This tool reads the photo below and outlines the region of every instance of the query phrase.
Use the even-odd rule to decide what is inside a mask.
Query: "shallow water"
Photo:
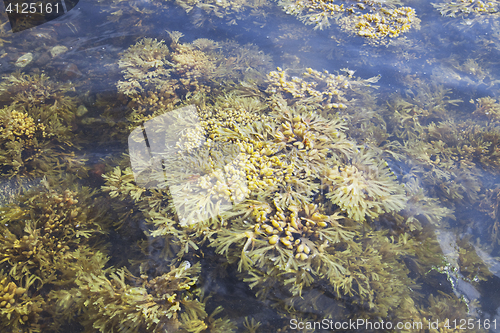
[[[420,22],[398,37],[364,38],[330,20],[331,26],[319,30],[288,14],[275,2],[203,2],[82,0],[64,16],[13,34],[5,14],[1,16],[0,28],[0,121],[2,232],[0,266],[5,305],[0,305],[0,332],[195,332],[195,318],[186,300],[195,300],[206,307],[197,331],[279,332],[308,331],[381,332],[428,332],[483,331],[500,332],[500,185],[500,106],[498,98],[500,79],[500,15],[496,12],[445,17],[427,1],[404,1],[403,5],[413,7]],[[160,289],[155,279],[175,268],[175,280],[190,271],[190,286]],[[354,7],[364,13],[376,13],[396,2],[364,1]],[[319,222],[327,229],[354,234],[327,244]],[[64,193],[65,188],[74,191],[60,199],[82,208],[62,213],[56,193]],[[209,315],[220,306],[224,309],[214,317],[233,323],[218,327]],[[405,330],[381,325],[381,321],[417,325]],[[124,266],[132,273],[120,284],[116,275]],[[14,296],[10,282],[28,290]],[[51,228],[53,213],[66,223]],[[343,124],[315,123],[316,116]],[[345,324],[364,319],[376,326]],[[265,147],[257,161],[251,159],[252,152]],[[299,133],[299,123],[313,135],[306,137]],[[287,120],[295,130],[286,135]],[[303,225],[293,226],[294,214]],[[97,252],[105,254],[109,260],[98,259]],[[88,196],[82,186],[95,190]],[[12,110],[25,115],[20,121]],[[350,277],[352,288],[344,286]],[[56,254],[66,245],[65,254]]]

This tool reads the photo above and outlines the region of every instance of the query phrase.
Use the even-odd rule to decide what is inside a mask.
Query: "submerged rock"
[[[80,117],[84,115],[88,112],[88,109],[83,105],[80,105],[77,109],[76,114],[79,118]]]
[[[78,77],[82,76],[82,74],[74,63],[68,63],[61,68],[61,73],[60,78],[65,81],[74,79]]]
[[[29,53],[26,53],[20,57],[19,57],[15,63],[15,66],[18,67],[22,68],[26,66],[33,61],[33,55],[31,52],[27,52]]]
[[[68,51],[68,48],[66,46],[58,45],[50,49],[50,53],[53,58],[59,55]]]

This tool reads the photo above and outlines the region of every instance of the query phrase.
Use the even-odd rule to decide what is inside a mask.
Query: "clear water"
[[[200,272],[193,272],[191,287],[175,290],[175,297],[198,300],[206,306],[205,324],[211,323],[208,317],[219,305],[223,308],[215,317],[229,319],[233,325],[207,327],[205,331],[271,332],[316,331],[372,332],[400,331],[417,332],[500,331],[499,193],[500,83],[500,18],[498,13],[444,17],[427,1],[404,1],[404,5],[415,9],[421,25],[396,38],[384,37],[379,43],[347,32],[334,23],[323,30],[304,24],[273,1],[254,8],[239,7],[237,2],[216,2],[184,8],[174,1],[81,1],[61,18],[12,34],[6,13],[1,15],[0,84],[2,171],[2,233],[0,266],[5,295],[12,294],[8,281],[28,289],[0,306],[0,332],[187,332],[187,321],[167,320],[166,314],[140,312],[146,300],[128,294],[140,289],[154,296],[160,310],[173,306],[151,282],[175,266],[182,272],[200,262]],[[362,248],[361,252],[339,257],[355,281],[351,292],[338,287],[338,280],[328,278],[329,261],[319,268],[305,264],[319,261],[318,240],[309,254],[299,249],[299,231],[290,236],[297,244],[290,247],[300,267],[273,268],[277,249],[263,253],[260,268],[256,249],[274,245],[285,248],[284,235],[277,231],[278,242],[264,228],[278,211],[273,205],[260,223],[252,210],[245,216],[235,213],[249,200],[266,202],[258,195],[265,185],[253,189],[244,176],[244,196],[223,198],[212,212],[189,195],[211,196],[195,189],[203,175],[214,175],[203,165],[195,167],[186,162],[202,146],[194,139],[194,150],[183,149],[182,159],[169,156],[187,130],[209,119],[194,108],[172,120],[161,120],[162,115],[190,104],[206,111],[230,92],[259,99],[268,108],[254,113],[265,114],[275,130],[287,122],[269,110],[272,96],[281,92],[290,105],[301,103],[286,91],[269,88],[278,67],[284,70],[287,80],[307,80],[307,68],[345,76],[351,86],[345,89],[345,101],[332,108],[307,106],[302,119],[311,111],[344,122],[341,137],[354,144],[351,152],[336,159],[336,148],[327,148],[325,167],[341,174],[328,180],[323,171],[314,171],[318,177],[301,176],[299,168],[292,175],[309,179],[310,190],[295,183],[291,190],[305,195],[326,216],[341,214],[340,226],[357,234],[352,241]],[[158,40],[174,54],[186,55],[172,43],[174,30],[183,33],[177,45],[187,45],[202,37],[218,42],[219,55],[206,58],[168,58],[173,63],[188,66],[158,77],[176,86],[174,95],[165,94],[164,107],[141,99],[156,87],[144,78],[134,93],[127,93],[118,83],[129,82],[125,54],[144,37]],[[84,198],[82,186],[96,190],[89,198],[89,240],[75,231],[79,224],[60,240],[67,253],[88,250],[75,265],[76,255],[46,255],[46,263],[21,252],[29,247],[21,241],[32,221],[40,237],[51,233],[41,221],[54,202],[42,196],[31,202],[20,194],[46,193],[45,178],[53,191],[63,193],[65,187]],[[25,166],[14,172],[7,128],[13,124],[12,109],[37,120],[37,109],[46,107],[63,121],[56,135],[37,139],[48,143],[35,158],[46,161],[46,165],[29,162],[29,134],[18,134],[27,149],[20,157]],[[350,180],[346,166],[354,166],[369,179],[382,179],[385,171],[393,173],[382,187],[397,184],[398,188],[378,197],[360,185],[365,198],[353,205],[375,204],[355,218],[356,209],[329,198]],[[113,192],[109,185],[118,165],[123,173],[131,165],[134,190],[128,195],[122,187]],[[24,74],[34,77],[47,76],[51,82],[34,87],[34,99],[18,100],[28,88],[11,80]],[[161,217],[176,221],[173,228],[192,240],[179,241],[171,234],[161,234]],[[227,74],[199,74],[219,57],[227,58],[218,68],[230,72],[232,60],[235,72]],[[300,283],[285,281],[310,272],[314,279],[300,294],[294,290]],[[122,289],[111,276],[125,266],[132,274]],[[123,298],[113,298],[91,275],[102,277]],[[35,93],[44,87],[67,87],[44,99]],[[91,259],[98,252],[110,257],[103,268]],[[230,164],[238,158],[230,154],[217,160],[212,149],[213,162]],[[380,322],[424,325],[400,330]],[[56,121],[45,112],[38,120],[49,128]],[[341,242],[327,252],[348,251],[350,244]],[[240,272],[238,266],[246,252],[252,263]],[[360,292],[361,275],[369,277],[367,294]],[[61,249],[44,239],[39,245],[56,252]],[[272,196],[283,197],[286,192],[275,183]],[[189,311],[189,306],[181,302],[176,318]],[[285,204],[285,221],[292,222],[290,204]],[[223,239],[237,238],[225,253]],[[156,315],[165,326],[145,323]],[[252,274],[270,279],[252,284]],[[375,326],[348,324],[363,319]],[[209,220],[216,221],[206,229],[197,226]],[[27,304],[31,301],[42,306],[39,312]],[[145,190],[135,198],[130,197],[138,187]],[[20,217],[12,213],[17,208],[28,213]],[[113,318],[106,306],[119,308]],[[150,156],[164,162],[149,165]],[[169,64],[151,66],[150,73]],[[236,115],[228,121],[242,126]],[[154,151],[157,140],[162,141],[160,151]],[[228,141],[238,150],[239,140]],[[165,175],[167,182],[158,181],[157,175]],[[73,100],[66,106],[60,96]],[[262,325],[252,329],[251,319]],[[72,304],[63,296],[79,299]],[[17,263],[25,272],[13,270]],[[301,209],[301,222],[308,215]],[[357,87],[357,79],[368,80]],[[203,143],[211,132],[203,132]],[[393,296],[386,286],[394,285]],[[236,51],[249,43],[245,52]],[[96,285],[95,294],[86,291]],[[7,233],[20,242],[8,240]],[[390,209],[390,202],[401,202]]]

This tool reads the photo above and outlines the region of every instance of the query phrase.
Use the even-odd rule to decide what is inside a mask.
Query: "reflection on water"
[[[284,332],[295,331],[400,332],[500,332],[499,228],[500,103],[498,98],[500,31],[497,1],[444,1],[432,5],[424,1],[210,1],[141,1],[83,0],[67,14],[39,26],[12,34],[6,13],[0,20],[0,189],[0,326],[3,332]]]

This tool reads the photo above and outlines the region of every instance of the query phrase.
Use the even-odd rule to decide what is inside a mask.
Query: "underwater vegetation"
[[[0,126],[2,130],[0,134],[0,169],[1,175],[9,178],[25,176],[32,178],[54,174],[56,169],[68,169],[81,167],[80,174],[84,173],[83,161],[79,161],[70,148],[79,145],[71,129],[75,117],[76,105],[75,98],[69,94],[75,89],[70,83],[59,83],[52,80],[44,74],[37,74],[29,75],[18,72],[3,78],[0,84],[0,102],[3,107],[0,111]]]
[[[497,104],[493,97],[482,97],[471,101],[476,109],[472,112],[463,112],[463,101],[449,98],[451,91],[439,86],[431,89],[413,86],[412,90],[407,90],[407,97],[395,96],[388,102],[389,119],[388,124],[399,138],[403,138],[404,152],[412,157],[408,166],[411,170],[403,177],[407,179],[415,176],[432,197],[440,198],[445,207],[454,211],[465,203],[469,205],[478,204],[481,210],[494,219],[487,218],[473,223],[464,221],[459,223],[469,224],[478,230],[489,229],[489,238],[493,244],[498,243],[498,224],[495,217],[495,204],[490,200],[493,189],[491,182],[491,177],[498,174],[499,166],[499,154],[498,143],[500,130],[495,119]],[[417,95],[412,91],[418,91]]]
[[[29,280],[26,281],[25,288],[19,281],[17,284],[5,274],[1,271],[0,276],[1,277],[0,284],[0,322],[2,327],[11,329],[12,332],[16,331],[23,332],[26,327],[28,332],[40,332],[39,315],[43,308],[44,303],[43,298],[39,295],[32,297],[27,296],[27,290],[29,287]]]
[[[0,256],[1,268],[9,272],[11,277],[19,281],[29,279],[32,285],[40,289],[43,285],[57,282],[62,284],[64,279],[58,275],[60,258],[64,258],[68,251],[73,251],[82,245],[99,246],[96,236],[105,233],[107,220],[104,210],[97,203],[92,196],[96,193],[87,188],[67,189],[63,191],[54,189],[46,180],[42,180],[42,184],[19,198],[17,202],[1,208],[2,228],[2,237],[0,245],[2,249]]]
[[[220,318],[221,308],[215,309],[211,315],[207,314],[201,291],[196,287],[200,264],[191,265],[188,261],[150,278],[143,273],[137,278],[125,268],[105,268],[108,259],[105,254],[108,249],[103,237],[109,230],[112,221],[99,195],[93,190],[74,186],[74,190],[70,190],[66,182],[49,184],[48,180],[43,180],[41,185],[17,198],[17,203],[1,208],[2,231],[0,262],[1,281],[0,302],[0,321],[13,332],[56,332],[76,318],[87,332],[117,330],[121,332],[153,331],[194,332],[217,331],[232,332],[236,326],[226,318]],[[59,190],[65,184],[66,190]]]
[[[128,29],[132,28],[141,31],[147,30],[150,26],[146,24],[147,20],[146,18],[154,13],[162,10],[162,3],[159,1],[148,1],[108,0],[97,0],[96,3],[99,7],[101,12],[105,14],[107,20]]]
[[[346,134],[349,127],[360,122],[349,110],[373,99],[362,97],[378,78],[357,79],[349,69],[336,75],[309,69],[300,77],[294,77],[279,68],[268,73],[263,89],[252,83],[245,83],[218,98],[157,115],[154,125],[144,125],[161,133],[161,145],[153,147],[158,154],[150,159],[130,151],[133,170],[123,163],[104,176],[106,182],[102,189],[109,194],[122,225],[131,226],[131,221],[145,221],[144,239],[138,242],[143,254],[149,255],[152,247],[160,246],[159,258],[171,263],[214,252],[237,267],[239,277],[253,289],[261,300],[271,300],[283,315],[293,315],[294,311],[310,307],[343,308],[347,303],[359,311],[356,316],[398,316],[401,310],[418,313],[409,290],[406,286],[420,283],[409,277],[410,269],[405,262],[410,260],[421,274],[444,262],[435,243],[423,249],[418,246],[432,228],[454,217],[452,208],[441,207],[439,199],[430,196],[409,176],[406,185],[391,171],[387,162],[370,149],[371,145],[360,145]],[[446,92],[437,90],[435,113],[447,105]],[[372,229],[371,224],[389,223],[396,228],[390,235],[385,231]],[[400,152],[387,157],[407,155],[404,145],[399,145]],[[142,271],[155,266],[143,261],[140,265]],[[141,134],[128,140],[141,141]],[[154,167],[160,159],[164,168]],[[148,136],[151,144],[158,138]],[[164,50],[163,45],[158,45],[158,52]],[[322,294],[314,296],[319,287]],[[153,78],[164,74],[160,71]]]
[[[329,190],[326,196],[328,198],[346,212],[349,217],[357,221],[365,221],[365,217],[372,219],[377,218],[382,212],[399,211],[405,207],[405,197],[403,189],[396,181],[394,176],[390,171],[385,161],[376,159],[368,154],[360,154],[353,157],[352,164],[336,166],[327,170],[325,174],[325,184]]]
[[[41,328],[63,318],[49,320],[47,316],[40,313],[53,312],[54,303],[46,296],[49,292],[70,284],[74,279],[74,273],[81,265],[73,263],[83,250],[88,257],[91,246],[96,252],[99,248],[104,249],[98,235],[103,235],[109,222],[103,209],[92,196],[96,193],[88,188],[67,185],[70,183],[57,181],[50,183],[44,179],[41,184],[19,195],[15,202],[0,208],[1,229],[2,237],[0,243],[0,266],[2,290],[0,321],[13,332],[42,332]]]
[[[314,104],[327,111],[333,109],[346,109],[349,105],[349,100],[358,95],[365,89],[369,89],[372,83],[376,83],[379,78],[375,77],[367,79],[354,78],[354,71],[346,69],[341,70],[345,74],[331,74],[327,71],[321,72],[308,68],[306,72],[302,73],[301,77],[291,75],[278,66],[277,71],[271,71],[268,75],[268,80],[269,84],[266,92],[271,94],[279,92],[290,99],[294,102],[309,104]]]
[[[15,106],[29,108],[46,106],[52,113],[55,113],[60,120],[69,123],[73,117],[72,110],[76,105],[76,99],[69,93],[76,90],[70,82],[66,83],[55,81],[43,73],[30,75],[19,72],[13,74],[3,77],[0,86],[0,102],[3,105],[9,104]]]
[[[360,2],[350,1],[339,1],[337,4],[332,1],[307,1],[299,0],[295,1],[283,0],[278,3],[284,9],[286,13],[297,16],[300,21],[307,25],[315,25],[314,29],[324,29],[329,27],[332,21],[339,25],[344,32],[355,35],[367,38],[373,43],[386,43],[385,38],[395,38],[407,32],[412,28],[419,29],[419,21],[413,8],[402,6],[400,1],[364,1]]]
[[[161,12],[168,15],[168,11],[173,9],[173,5],[177,6],[187,14],[189,19],[193,25],[197,27],[206,26],[214,26],[222,22],[227,25],[237,25],[240,20],[247,20],[249,16],[258,21],[262,19],[262,16],[266,16],[271,6],[271,2],[264,0],[249,0],[227,1],[203,0],[186,0],[142,1],[108,0],[98,0],[97,3],[101,7],[101,11],[107,15],[107,20],[128,27],[133,27],[141,32],[152,28],[146,18],[152,17],[154,13]],[[124,18],[129,21],[124,25]]]
[[[466,31],[474,27],[479,27],[485,29],[492,29],[492,33],[495,29],[494,28],[498,23],[500,3],[499,0],[487,1],[456,0],[458,1],[444,1],[436,3],[431,3],[434,8],[440,12],[442,16],[449,18],[449,20],[453,20],[458,23],[458,29]],[[457,18],[461,18],[462,19],[457,22]]]
[[[262,16],[265,16],[270,7],[270,2],[265,0],[242,0],[234,1],[200,0],[175,0],[175,4],[184,9],[189,16],[193,24],[199,27],[208,23],[214,24],[222,19],[227,25],[237,25],[240,20],[247,19],[250,17],[256,20],[260,20]]]
[[[217,42],[207,39],[198,39],[190,43],[182,43],[178,40],[184,35],[175,31],[169,33],[171,40],[169,44],[149,38],[142,39],[124,52],[118,64],[122,71],[125,79],[117,83],[118,91],[131,99],[129,106],[135,110],[129,117],[133,122],[139,122],[179,105],[181,101],[198,94],[215,93],[221,85],[225,86],[240,80],[256,80],[263,77],[260,73],[270,67],[270,58],[255,47],[249,44],[241,46],[234,42]]]
[[[7,30],[8,19],[6,13],[1,13],[0,18],[0,46],[2,46],[2,47],[6,44],[12,42],[9,40],[12,35],[12,33],[11,32]]]
[[[145,1],[97,0],[94,5],[109,21],[95,25],[106,33],[95,38],[79,34],[86,3],[75,16],[23,35],[37,40],[32,50],[26,41],[11,49],[0,21],[0,42],[8,46],[0,52],[0,65],[9,65],[0,83],[0,189],[0,256],[0,331],[8,333],[106,332],[289,332],[291,320],[302,321],[361,319],[422,323],[421,329],[404,329],[400,332],[458,332],[443,321],[495,319],[496,287],[500,245],[499,126],[498,67],[490,53],[499,51],[495,2],[447,2],[448,6],[470,8],[442,13],[464,17],[463,27],[474,25],[483,16],[492,28],[471,38],[428,29],[430,20],[424,20],[419,40],[412,39],[411,29],[419,29],[421,8],[411,8],[403,1],[182,1]],[[78,84],[56,73],[66,58],[73,55],[82,75]],[[299,18],[287,17],[276,6]]]
[[[431,3],[443,16],[454,17],[458,15],[464,17],[475,14],[482,15],[492,15],[496,16],[498,12],[500,4],[499,0],[486,1],[456,0],[451,1],[447,1],[439,3]]]
[[[59,305],[58,309],[66,318],[78,314],[80,322],[87,327],[88,333],[95,329],[102,333],[114,331],[123,332],[234,332],[235,325],[226,318],[215,318],[222,308],[217,309],[209,316],[205,310],[205,304],[199,301],[196,289],[197,276],[200,272],[200,264],[191,265],[186,261],[177,267],[173,267],[166,273],[150,278],[146,275],[135,277],[127,269],[113,269],[93,268],[93,272],[82,272],[78,274],[74,282],[76,287],[66,290],[52,292],[51,296],[58,299]]]

